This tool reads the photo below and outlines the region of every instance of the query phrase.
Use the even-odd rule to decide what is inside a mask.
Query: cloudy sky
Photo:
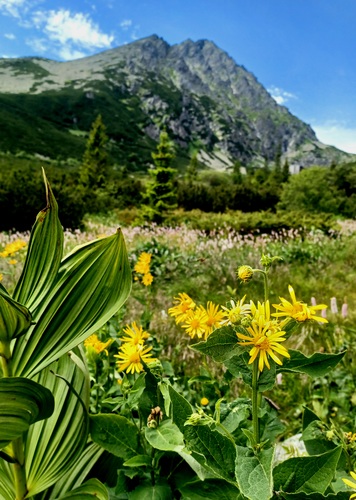
[[[39,56],[59,60],[70,60],[86,56],[154,34],[159,35],[171,44],[179,43],[189,38],[193,40],[208,39],[213,41],[237,62],[252,72],[280,104],[287,106],[291,112],[312,126],[320,140],[356,154],[356,0],[67,0],[0,0],[0,57]]]

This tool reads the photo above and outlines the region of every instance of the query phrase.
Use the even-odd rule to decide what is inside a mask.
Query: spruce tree
[[[145,218],[151,221],[159,223],[163,221],[165,213],[177,207],[177,201],[175,181],[175,171],[171,166],[173,160],[175,156],[173,146],[169,139],[167,132],[163,131],[160,135],[160,140],[157,148],[157,152],[151,154],[156,167],[148,171],[151,178],[147,185],[146,198],[146,204],[143,208],[143,214]]]
[[[90,189],[101,188],[104,184],[107,176],[108,166],[108,157],[106,147],[108,140],[106,133],[106,128],[103,123],[101,115],[98,115],[92,125],[87,142],[86,148],[80,168],[79,172],[80,176],[80,181],[85,188]]]

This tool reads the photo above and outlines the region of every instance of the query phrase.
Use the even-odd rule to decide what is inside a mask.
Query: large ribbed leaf
[[[33,312],[42,301],[50,289],[58,271],[63,251],[63,231],[58,216],[58,206],[43,170],[44,181],[45,183],[47,205],[37,216],[36,221],[32,229],[29,244],[26,260],[22,273],[16,287],[13,295],[16,300],[25,305]]]
[[[18,377],[0,379],[0,449],[4,448],[8,443],[22,435],[31,425],[40,420],[48,418],[52,414],[54,407],[54,399],[51,392],[46,388],[39,384],[31,380]]]
[[[121,230],[115,234],[106,238],[99,239],[78,247],[63,260],[56,279],[50,291],[36,312],[36,323],[28,332],[26,336],[21,338],[16,342],[13,353],[13,374],[31,377],[84,340],[97,330],[117,312],[126,300],[131,290],[131,272],[124,241]]]
[[[68,500],[72,499],[83,500],[90,500],[94,499],[101,500],[108,500],[109,496],[108,492],[105,486],[97,479],[91,479],[87,481],[87,482],[68,493],[63,496],[59,497],[58,500]]]
[[[0,289],[0,341],[8,341],[21,335],[31,326],[31,315],[27,308],[10,297],[7,292]]]
[[[53,363],[36,376],[35,380],[45,386],[55,395],[55,410],[51,417],[46,420],[35,424],[28,431],[25,443],[25,459],[27,474],[27,485],[30,497],[46,489],[57,482],[60,478],[74,467],[82,453],[87,440],[88,430],[88,415],[86,409],[89,405],[89,375],[78,348],[76,351],[62,356],[57,362]],[[70,385],[66,384],[62,378],[56,377],[54,373],[64,378]],[[84,407],[75,393],[79,395]]]

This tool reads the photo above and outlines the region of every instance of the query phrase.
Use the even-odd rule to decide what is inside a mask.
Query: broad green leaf
[[[137,455],[133,457],[124,462],[123,465],[127,467],[138,467],[143,466],[152,467],[152,459],[150,456],[146,455]]]
[[[274,448],[263,450],[256,456],[251,449],[237,446],[236,466],[235,470],[237,483],[242,494],[249,500],[267,500],[273,497],[273,486],[272,469],[274,453]]]
[[[46,193],[47,206],[37,215],[36,221],[32,229],[25,264],[23,270],[14,292],[14,299],[25,305],[33,312],[44,299],[51,288],[57,274],[62,256],[63,248],[63,230],[58,217],[58,206],[43,170]]]
[[[155,484],[154,486],[150,485],[140,485],[134,490],[128,494],[128,499],[131,500],[172,500],[173,494],[171,488],[166,484]]]
[[[10,297],[7,293],[0,289],[0,342],[3,341],[8,342],[26,332],[30,327],[32,318],[30,313],[27,308]],[[0,353],[1,351],[1,345],[0,347]]]
[[[78,247],[63,260],[53,286],[36,311],[36,324],[30,328],[27,334],[16,342],[13,353],[13,366],[14,374],[31,377],[87,338],[107,322],[121,307],[129,295],[131,288],[131,271],[122,234],[120,229],[116,234],[106,238],[99,239]]]
[[[58,498],[58,500],[72,499],[85,500],[92,500],[93,498],[97,500],[109,500],[109,495],[107,490],[105,486],[97,479],[89,479],[88,481],[80,486]]]
[[[135,381],[132,387],[131,387],[127,401],[127,404],[130,409],[131,410],[137,407],[139,400],[143,393],[145,389],[146,385],[145,381],[146,373],[141,373]]]
[[[320,455],[315,455],[311,457],[304,457],[292,458],[283,462],[276,467],[273,474],[274,478],[274,484],[275,490],[281,490],[290,493],[319,493],[324,494],[333,479],[341,453],[341,447],[339,447]]]
[[[184,485],[183,487],[179,487],[179,490],[182,495],[182,500],[243,500],[241,495],[239,494],[239,490],[234,486],[224,481],[215,479],[216,480],[207,480],[203,482],[196,482]]]
[[[73,469],[82,453],[84,447],[87,441],[89,421],[87,411],[89,404],[89,374],[82,360],[83,356],[78,348],[74,352],[68,353],[42,371],[34,379],[45,386],[55,395],[55,409],[51,417],[32,426],[27,434],[25,444],[25,458],[28,471],[28,491],[33,495],[45,490],[58,481],[64,474]],[[71,386],[70,388],[61,377],[54,376],[59,375],[65,379]],[[78,394],[84,404],[85,409],[78,397],[73,390]]]
[[[192,469],[201,481],[206,481],[204,480],[208,479],[216,478],[216,475],[209,469],[197,461],[192,455],[192,453],[185,449],[186,450],[178,451],[178,453]]]
[[[247,352],[243,352],[242,354],[234,356],[224,362],[225,366],[227,367],[231,374],[237,377],[241,376],[246,384],[250,386],[252,385],[252,367],[249,363],[250,357]],[[266,367],[259,376],[258,383],[258,391],[263,392],[272,389],[275,384],[276,376],[276,365],[274,361],[270,359],[270,370]]]
[[[351,494],[344,491],[341,491],[337,493],[330,493],[326,495],[319,493],[315,493],[307,494],[303,493],[303,500],[349,500]],[[291,493],[279,492],[279,498],[286,500],[301,500],[301,493]]]
[[[72,466],[70,470],[50,488],[46,491],[45,496],[46,500],[54,500],[81,485],[87,477],[90,471],[96,466],[98,461],[104,452],[104,449],[95,443],[91,443],[86,445],[85,449],[77,460]]]
[[[191,348],[201,353],[209,356],[216,361],[221,362],[225,362],[233,356],[243,353],[244,349],[237,343],[238,339],[234,330],[231,326],[226,326],[215,330],[206,341],[191,345]]]
[[[193,412],[193,408],[188,401],[170,386],[169,387],[169,393],[171,401],[172,409],[171,415],[173,423],[176,424],[180,431],[184,434],[185,427],[184,425],[186,421],[190,416]]]
[[[303,426],[303,430],[312,422],[316,420],[320,420],[320,419],[313,411],[306,407],[304,407],[303,418],[302,424]]]
[[[111,453],[126,460],[138,454],[139,452],[139,447],[138,430],[135,424],[129,421],[126,417],[113,414],[102,414],[98,415],[90,415],[90,431],[92,439],[95,442]]]
[[[278,372],[291,372],[304,373],[312,377],[320,377],[325,375],[331,371],[341,360],[345,356],[346,351],[340,353],[334,354],[320,353],[318,352],[309,357],[296,350],[289,349],[290,359],[283,359],[283,366],[278,367]]]
[[[318,455],[335,448],[336,444],[326,438],[327,427],[321,420],[315,420],[309,424],[303,431],[301,439],[302,439],[305,445],[307,451],[309,455]]]
[[[0,459],[0,500],[12,500],[16,497],[14,480],[13,473],[13,466],[3,460]]]
[[[190,425],[185,427],[184,438],[187,448],[192,452],[195,459],[205,467],[209,469],[218,477],[226,480],[230,482],[234,482],[234,473],[236,453],[236,446],[227,436],[207,426],[192,426]]]
[[[145,429],[145,436],[150,445],[154,448],[159,450],[166,451],[182,451],[184,447],[183,435],[175,424],[174,424],[169,420],[164,420],[156,429],[147,427]]]
[[[0,378],[0,449],[5,447],[8,443],[22,435],[31,425],[40,420],[50,417],[54,409],[54,399],[51,392],[40,384],[28,379],[17,377],[11,378]]]
[[[146,422],[148,417],[151,412],[151,409],[163,404],[163,398],[161,398],[161,394],[158,388],[158,384],[160,380],[155,375],[150,369],[148,365],[144,364],[145,375],[144,379],[145,387],[144,391],[142,391],[138,401],[138,407],[141,418]]]

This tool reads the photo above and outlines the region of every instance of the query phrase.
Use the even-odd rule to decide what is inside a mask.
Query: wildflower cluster
[[[134,267],[134,271],[140,276],[135,278],[137,281],[140,277],[141,278],[141,282],[146,286],[152,285],[151,284],[153,280],[153,277],[150,271],[150,266],[151,262],[152,254],[146,252],[142,252],[139,257],[137,262]]]
[[[156,361],[150,352],[152,350],[152,346],[145,346],[145,340],[149,338],[149,335],[145,330],[134,321],[131,325],[127,325],[123,329],[125,336],[121,338],[122,343],[119,350],[118,354],[113,356],[118,358],[117,363],[118,370],[133,374],[142,372],[144,369],[142,362],[148,364]]]
[[[199,339],[204,338],[205,341],[213,331],[223,325],[226,315],[219,305],[215,305],[212,301],[208,301],[207,306],[198,305],[184,292],[178,294],[178,297],[174,297],[174,303],[175,305],[168,310],[169,315],[175,318],[176,324],[181,324],[182,328],[189,334],[191,338],[197,337]]]
[[[18,239],[14,241],[7,244],[2,252],[0,252],[0,257],[5,258],[13,256],[16,253],[21,249],[27,246],[27,244],[24,240]]]
[[[101,341],[96,334],[93,334],[87,338],[84,342],[84,345],[89,353],[95,354],[97,355],[103,352],[108,356],[108,352],[107,347],[111,344],[113,340],[109,339],[108,341],[104,342]]]

